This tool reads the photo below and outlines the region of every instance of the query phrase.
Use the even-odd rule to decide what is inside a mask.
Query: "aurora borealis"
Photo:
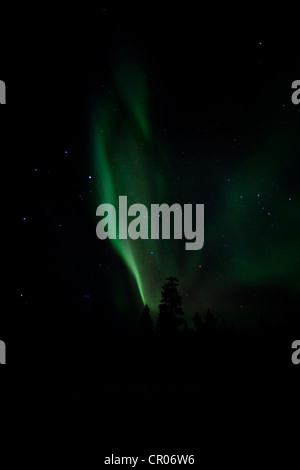
[[[30,195],[23,198],[18,213],[22,236],[32,241],[32,250],[20,255],[25,258],[24,265],[33,265],[32,278],[20,283],[18,294],[24,302],[30,302],[44,292],[47,298],[55,295],[83,311],[103,303],[108,318],[114,323],[132,323],[147,302],[155,319],[162,284],[168,276],[179,278],[184,311],[189,319],[198,310],[203,316],[209,307],[219,318],[247,325],[258,322],[261,314],[279,319],[282,309],[293,308],[298,298],[299,265],[297,258],[299,239],[299,106],[292,103],[292,84],[298,77],[296,45],[287,32],[279,37],[275,27],[268,30],[257,20],[255,29],[232,21],[226,24],[219,19],[208,27],[200,20],[189,15],[184,19],[182,33],[177,22],[147,9],[148,21],[142,20],[144,13],[140,8],[140,21],[124,13],[125,23],[119,11],[105,9],[93,17],[88,14],[89,34],[80,41],[75,30],[57,51],[62,71],[59,84],[49,72],[46,63],[41,71],[52,85],[48,87],[49,101],[60,100],[62,108],[59,114],[49,111],[49,117],[37,129],[37,144],[18,186],[31,189]],[[151,204],[205,204],[204,246],[201,250],[189,251],[184,249],[185,240],[101,240],[96,237],[96,207],[105,203],[116,205],[120,195],[127,196],[129,205],[140,203],[149,208]],[[44,227],[36,242],[35,227]],[[42,106],[36,93],[36,107]],[[50,242],[42,244],[47,235]]]
[[[94,127],[95,155],[96,167],[98,178],[96,182],[99,192],[99,200],[117,206],[119,195],[129,195],[129,203],[144,202],[149,205],[154,203],[163,203],[172,199],[165,188],[164,174],[168,169],[162,165],[162,157],[155,155],[159,148],[158,142],[155,146],[150,141],[151,132],[144,104],[147,95],[145,81],[141,72],[136,66],[131,63],[117,71],[117,87],[116,94],[109,104],[99,104],[101,111]],[[180,274],[174,252],[180,249],[180,245],[177,240],[123,240],[117,239],[111,241],[116,250],[127,265],[129,270],[134,277],[143,303],[147,303],[153,307],[158,304],[158,297],[160,293],[160,283],[167,275],[167,269]],[[188,201],[174,194],[176,198],[172,203],[187,203]],[[127,226],[119,229],[127,232]],[[194,261],[199,262],[199,253]],[[167,268],[162,270],[162,264]],[[165,155],[164,162],[168,161]]]
[[[3,428],[3,460],[11,461],[13,447],[23,459],[39,462],[40,454],[69,468],[73,462],[82,469],[102,465],[106,456],[134,456],[143,468],[151,455],[193,455],[196,468],[243,468],[245,457],[255,467],[258,462],[267,468],[282,461],[284,469],[298,462],[299,437],[297,411],[300,387],[299,243],[300,239],[300,105],[295,84],[300,82],[299,55],[300,50],[299,15],[286,5],[264,9],[242,3],[230,9],[228,4],[106,3],[68,5],[14,5],[11,19],[3,9],[0,79],[6,83],[7,106],[0,106],[2,173],[0,189],[3,243],[0,336],[6,347],[6,367],[2,369],[2,403],[8,419]],[[201,249],[186,250],[187,236],[174,239],[172,214],[170,239],[131,239],[139,230],[131,222],[136,217],[123,210],[126,203],[128,210],[136,203],[146,208],[148,233],[154,228],[153,205],[181,206],[183,227],[186,204],[193,208],[193,228],[197,205],[204,205],[204,243]],[[116,207],[116,238],[109,239],[98,229],[104,203]],[[115,224],[113,210],[109,220]]]
[[[247,138],[247,118],[241,130],[230,129],[232,137],[231,149],[224,152],[219,146],[214,150],[215,143],[196,130],[192,143],[188,138],[184,143],[177,135],[172,136],[171,147],[161,136],[151,121],[157,114],[155,109],[150,109],[147,74],[131,60],[115,69],[109,94],[102,93],[95,106],[93,128],[94,153],[99,203],[107,202],[117,206],[118,195],[128,195],[130,204],[138,202],[148,205],[155,203],[204,203],[206,212],[205,227],[205,243],[202,251],[183,252],[181,240],[110,240],[134,279],[142,301],[155,310],[160,298],[160,287],[163,281],[170,273],[180,279],[182,292],[187,310],[195,308],[210,306],[215,309],[232,310],[241,315],[247,307],[249,291],[255,302],[256,291],[265,286],[282,287],[297,291],[299,268],[294,258],[298,244],[298,231],[288,229],[298,223],[299,199],[293,180],[296,170],[299,139],[295,124],[290,129],[285,120],[272,117],[273,126],[261,127],[251,139]],[[224,302],[224,293],[247,290],[234,301]],[[285,113],[292,115],[296,110],[289,104],[290,110]],[[281,116],[285,110],[278,109],[276,114]],[[252,144],[254,139],[260,143]]]

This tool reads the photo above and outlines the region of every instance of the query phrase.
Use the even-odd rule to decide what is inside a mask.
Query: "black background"
[[[88,466],[91,458],[98,467],[111,450],[118,454],[124,448],[124,455],[141,455],[143,446],[155,452],[187,452],[199,455],[199,459],[244,464],[249,457],[256,465],[261,457],[266,464],[281,457],[284,466],[297,446],[297,435],[290,430],[299,399],[298,374],[295,368],[268,385],[255,375],[229,390],[225,382],[205,384],[201,397],[187,393],[184,403],[178,403],[175,398],[164,397],[157,412],[155,400],[142,413],[143,403],[133,394],[123,392],[121,400],[115,389],[106,391],[100,401],[95,399],[88,385],[94,365],[69,364],[67,354],[61,356],[57,346],[60,310],[53,312],[54,322],[36,312],[30,320],[23,316],[29,312],[20,305],[20,286],[37,286],[42,291],[41,266],[46,244],[51,242],[52,233],[47,232],[47,224],[41,217],[29,231],[23,231],[21,220],[28,205],[38,213],[40,192],[66,202],[59,208],[62,212],[80,185],[79,171],[87,164],[80,161],[80,154],[85,151],[88,132],[86,118],[95,88],[94,77],[102,73],[105,81],[109,77],[112,55],[116,44],[129,41],[133,44],[141,42],[149,55],[140,59],[151,64],[154,84],[158,76],[168,90],[161,105],[162,120],[167,117],[170,127],[187,133],[199,106],[204,102],[206,107],[205,122],[200,123],[209,129],[214,119],[218,96],[222,95],[223,117],[218,107],[218,115],[225,123],[230,111],[230,122],[238,124],[238,116],[244,105],[243,96],[264,100],[267,92],[282,93],[283,99],[288,100],[291,82],[298,78],[299,68],[298,27],[290,12],[273,13],[262,17],[260,9],[253,11],[246,7],[233,13],[215,6],[210,13],[200,5],[189,9],[184,5],[170,8],[150,5],[113,7],[99,5],[95,8],[75,7],[67,11],[49,6],[38,9],[18,8],[8,14],[7,24],[1,32],[1,77],[7,85],[7,105],[1,108],[1,131],[2,273],[1,337],[7,344],[7,368],[1,368],[1,388],[7,416],[6,441],[11,444],[15,440],[29,460],[36,459],[42,449],[40,464],[52,457],[55,463],[62,462],[56,451],[62,448],[66,464],[81,455],[83,465]],[[58,174],[62,150],[71,145],[75,150],[75,166],[71,186],[65,187],[65,179],[70,167],[62,166]],[[263,58],[261,81],[257,79],[258,55],[252,44],[258,36],[269,42],[268,56]],[[39,165],[55,174],[52,180],[46,178],[37,185],[33,182],[32,169]],[[89,243],[83,230],[78,227],[74,243]],[[73,398],[72,392],[89,390],[88,398]],[[188,400],[193,400],[193,419],[186,410]],[[232,104],[230,90],[241,99]],[[48,291],[45,287],[42,300],[48,302]],[[246,110],[250,115],[256,111],[250,107]],[[290,440],[287,447],[283,444],[286,437]],[[58,291],[57,298],[64,297]]]

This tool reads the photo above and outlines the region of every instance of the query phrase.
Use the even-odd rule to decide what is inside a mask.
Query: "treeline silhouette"
[[[83,314],[70,309],[68,304],[49,297],[43,306],[24,305],[19,317],[11,315],[13,322],[18,325],[18,330],[14,329],[12,339],[6,342],[9,353],[8,360],[18,366],[20,362],[20,356],[16,351],[23,351],[27,359],[27,370],[39,371],[40,377],[47,377],[51,372],[54,377],[53,388],[59,382],[61,388],[76,389],[114,384],[150,384],[190,386],[222,386],[231,382],[271,383],[277,380],[284,384],[286,380],[298,381],[300,366],[295,366],[291,360],[291,343],[299,336],[300,328],[299,315],[290,313],[288,321],[278,327],[272,326],[262,320],[260,327],[256,331],[243,330],[218,319],[209,309],[203,314],[196,312],[192,319],[187,319],[182,307],[182,299],[179,293],[179,281],[174,277],[168,277],[162,287],[158,315],[153,315],[147,304],[130,330],[115,329],[114,319],[116,314],[100,305],[95,305]],[[284,312],[282,317],[287,317],[289,312]]]
[[[132,361],[137,367],[136,376],[144,380],[149,380],[153,378],[172,383],[187,383],[198,384],[218,378],[218,381],[236,378],[248,380],[251,375],[256,380],[271,380],[289,372],[296,372],[295,366],[291,362],[291,339],[299,329],[299,321],[297,317],[293,317],[286,327],[272,327],[261,321],[260,330],[253,332],[237,330],[234,325],[228,326],[225,320],[219,321],[215,315],[208,309],[206,315],[202,317],[197,311],[193,317],[193,326],[189,327],[183,315],[181,297],[178,292],[179,281],[174,277],[168,277],[162,287],[158,318],[156,324],[152,321],[148,305],[146,305],[140,318],[135,334],[132,339]]]
[[[278,403],[282,403],[280,414],[284,416],[292,412],[298,399],[300,367],[291,363],[291,344],[299,330],[299,315],[292,315],[285,327],[275,328],[262,321],[261,327],[255,332],[240,329],[221,321],[208,309],[203,315],[196,311],[190,324],[184,313],[177,278],[170,277],[163,283],[157,318],[146,305],[130,330],[115,330],[112,312],[100,305],[94,305],[90,312],[76,314],[65,304],[49,297],[42,312],[38,304],[34,313],[32,305],[24,306],[21,317],[13,319],[22,335],[17,339],[15,330],[14,339],[22,353],[24,376],[17,374],[18,384],[15,388],[18,400],[20,391],[30,383],[28,402],[53,404],[51,409],[63,416],[77,428],[81,418],[83,433],[88,429],[87,416],[93,418],[101,430],[101,442],[105,442],[105,448],[120,442],[128,449],[131,443],[154,445],[153,436],[163,443],[194,442],[194,452],[200,442],[214,442],[215,432],[226,437],[228,423],[234,423],[236,440],[243,446],[243,435],[238,431],[249,421],[254,427],[260,419],[271,423],[278,418]],[[20,364],[21,356],[13,357],[14,346],[8,341],[9,363]]]
[[[188,323],[182,308],[182,301],[179,291],[179,281],[173,277],[168,277],[162,287],[156,322],[146,304],[133,329],[128,331],[116,330],[108,313],[95,306],[89,314],[64,316],[56,314],[57,321],[53,320],[54,308],[51,304],[47,307],[51,312],[47,326],[44,321],[34,343],[35,347],[32,356],[33,362],[40,362],[41,368],[45,368],[46,362],[61,372],[61,380],[77,388],[89,386],[99,386],[111,384],[154,384],[191,386],[218,383],[218,384],[241,381],[266,382],[290,375],[294,381],[299,375],[297,368],[291,361],[291,344],[300,329],[297,316],[292,317],[286,327],[275,328],[263,323],[257,331],[241,330],[219,319],[208,309],[204,316],[197,312],[192,319],[192,324]],[[72,381],[65,377],[72,376]]]

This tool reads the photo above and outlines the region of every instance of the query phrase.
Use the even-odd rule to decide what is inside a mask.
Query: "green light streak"
[[[107,101],[99,104],[100,111],[95,119],[93,132],[95,163],[98,187],[99,202],[112,204],[117,209],[119,195],[125,195],[132,196],[132,180],[133,172],[128,170],[127,166],[132,160],[133,150],[136,146],[135,140],[130,137],[130,132],[118,129],[114,114],[114,108],[121,105],[117,102],[121,98],[128,108],[129,113],[135,121],[137,126],[145,138],[149,138],[149,130],[145,114],[145,106],[144,99],[145,91],[140,71],[137,69],[133,70],[135,79],[134,83],[128,75],[129,71],[123,68],[116,77],[117,87],[120,96],[113,96],[111,100],[114,105]],[[119,240],[117,234],[117,239],[110,240],[114,248],[123,260],[134,277],[143,303],[146,303],[141,274],[136,259],[136,257],[132,249],[130,240]],[[133,168],[134,173],[138,172],[141,176],[145,173],[138,163],[137,168]],[[116,139],[114,135],[122,133],[122,139]],[[138,131],[133,124],[131,131],[134,130],[136,135]],[[120,160],[125,163],[120,165]],[[123,227],[126,231],[128,227]],[[114,160],[116,167],[113,165]],[[124,171],[120,171],[123,167]]]
[[[104,138],[96,128],[94,131],[94,143],[97,166],[97,172],[100,177],[101,183],[99,193],[101,199],[106,202],[116,206],[119,194],[117,194],[114,186],[110,168],[108,163],[107,152]],[[142,301],[145,305],[145,298],[140,274],[133,254],[129,244],[129,240],[120,240],[119,238],[110,240],[114,248],[124,261],[135,278]]]
[[[290,202],[284,178],[287,166],[293,164],[292,155],[296,146],[280,128],[274,137],[265,134],[265,144],[260,141],[259,148],[246,149],[242,158],[226,165],[225,157],[222,169],[216,164],[211,164],[207,156],[194,146],[189,149],[188,137],[177,143],[177,136],[171,136],[172,156],[167,153],[156,132],[149,124],[147,108],[148,96],[145,78],[140,68],[130,62],[116,69],[114,86],[102,92],[93,114],[93,149],[97,195],[95,206],[105,203],[113,204],[118,213],[119,195],[128,196],[128,205],[140,202],[150,208],[150,204],[159,203],[172,204],[176,202],[182,205],[189,202],[205,204],[205,242],[203,250],[190,252],[184,250],[185,240],[128,240],[113,239],[109,241],[132,275],[141,300],[155,310],[159,304],[161,286],[167,276],[178,276],[184,306],[189,305],[191,314],[197,310],[204,311],[209,307],[213,310],[223,307],[223,292],[229,289],[251,288],[261,284],[271,283],[285,285],[292,289],[296,289],[299,276],[299,269],[293,258],[298,246],[298,232],[293,229],[298,218],[300,200],[294,196]],[[210,145],[208,141],[207,148],[210,156]]]

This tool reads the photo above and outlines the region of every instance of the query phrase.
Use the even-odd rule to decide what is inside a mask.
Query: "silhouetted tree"
[[[143,311],[139,319],[138,328],[138,333],[143,337],[150,337],[153,332],[153,323],[152,319],[150,315],[150,310],[148,305],[146,304],[144,307]]]
[[[159,314],[156,327],[157,332],[165,334],[173,334],[177,331],[179,326],[186,322],[181,318],[183,314],[181,304],[181,297],[178,292],[177,288],[179,285],[179,281],[174,277],[168,277],[162,287],[161,293],[162,297],[159,306]]]

